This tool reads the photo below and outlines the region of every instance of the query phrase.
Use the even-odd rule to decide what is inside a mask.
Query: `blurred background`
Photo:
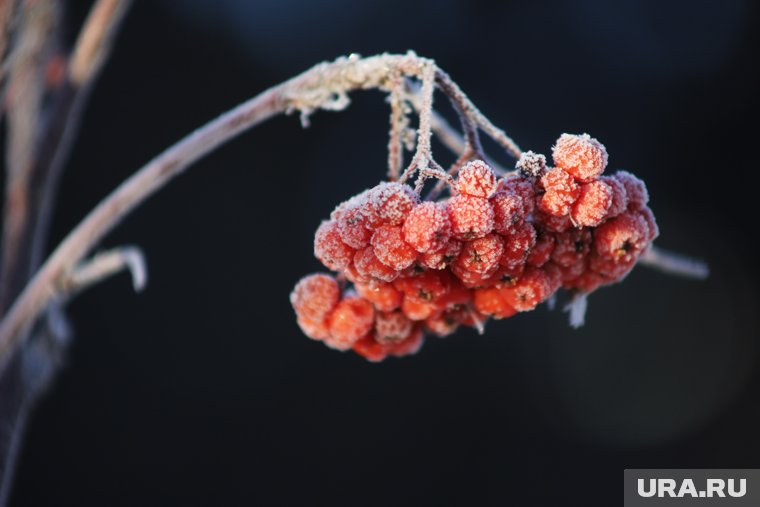
[[[572,330],[564,313],[543,308],[489,325],[484,337],[466,329],[445,340],[430,338],[418,356],[376,364],[330,350],[300,334],[287,296],[303,274],[322,269],[312,254],[312,232],[337,203],[380,180],[385,174],[388,108],[379,92],[354,94],[352,106],[342,114],[319,112],[305,131],[295,117],[279,117],[221,148],[144,205],[108,238],[104,246],[136,243],[145,250],[151,279],[145,293],[134,295],[127,274],[90,290],[70,306],[76,337],[66,366],[29,425],[11,505],[615,505],[621,499],[624,468],[748,468],[760,466],[760,326],[758,320],[757,208],[758,4],[749,0],[709,1],[595,0],[556,2],[281,0],[136,1],[89,105],[62,186],[51,242],[57,243],[108,191],[163,148],[219,113],[322,60],[347,54],[414,51],[437,60],[491,119],[526,149],[547,153],[561,132],[588,132],[608,146],[611,169],[627,168],[647,181],[661,232],[658,245],[708,260],[713,273],[706,283],[674,278],[639,267],[623,283],[592,295],[585,328]],[[73,38],[91,2],[69,2],[69,38]],[[434,147],[443,162],[451,159],[441,146]]]

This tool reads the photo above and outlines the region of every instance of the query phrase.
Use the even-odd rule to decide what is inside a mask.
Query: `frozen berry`
[[[404,240],[420,253],[439,250],[444,247],[450,237],[451,227],[447,211],[443,205],[433,202],[424,202],[419,204],[412,209],[403,225],[403,234]]]
[[[290,296],[290,301],[297,314],[308,319],[320,321],[326,317],[338,302],[340,295],[340,290],[337,282],[334,277],[325,274],[317,273],[302,278],[296,285]]]
[[[497,179],[492,169],[484,162],[480,160],[476,160],[466,164],[459,172],[456,184],[460,194],[468,195],[476,197],[488,198],[492,196],[496,189],[497,183]]]
[[[536,243],[536,232],[534,227],[528,222],[523,222],[519,228],[513,233],[503,238],[504,242],[504,248],[502,256],[499,261],[501,265],[510,268],[515,268],[525,263],[528,255]]]
[[[435,251],[431,251],[420,255],[419,261],[425,268],[436,270],[443,270],[458,256],[461,251],[463,244],[462,242],[454,239],[451,239],[442,249]]]
[[[562,134],[553,148],[552,153],[555,165],[565,170],[580,182],[589,182],[594,180],[602,174],[607,164],[608,157],[605,147],[600,142],[586,134],[578,135]]]
[[[424,343],[424,335],[420,326],[421,325],[415,325],[407,337],[399,342],[395,343],[389,345],[389,353],[396,357],[401,357],[415,354],[420,350]]]
[[[436,312],[437,306],[435,303],[414,298],[404,297],[401,307],[402,311],[406,317],[414,321],[424,320]]]
[[[589,254],[592,238],[589,229],[574,229],[555,235],[555,247],[552,253],[552,257],[553,262],[561,266],[567,267],[577,263],[584,259]]]
[[[644,251],[648,243],[647,239],[649,232],[647,224],[643,215],[627,212],[604,223],[595,230],[594,239],[595,250],[600,256],[609,258],[614,260],[627,261],[637,258],[640,253]]]
[[[447,293],[451,284],[451,277],[447,271],[425,271],[414,276],[408,276],[397,279],[394,283],[394,287],[402,293],[405,297],[427,302],[436,301]]]
[[[416,259],[417,253],[409,244],[404,241],[401,226],[383,225],[375,230],[372,236],[371,241],[375,256],[385,265],[395,270],[400,271],[412,265]]]
[[[609,186],[612,192],[612,201],[607,213],[607,218],[615,217],[626,211],[628,204],[628,199],[625,187],[616,177],[610,176],[603,176],[599,179]]]
[[[638,212],[644,219],[648,227],[648,232],[647,239],[650,243],[659,236],[659,228],[657,224],[653,213],[649,207],[645,206],[638,210]]]
[[[494,212],[488,200],[484,198],[465,195],[457,195],[449,200],[447,207],[452,230],[452,234],[455,238],[466,241],[485,236],[492,231],[494,223]]]
[[[390,282],[398,277],[398,271],[384,264],[376,257],[374,247],[370,246],[356,252],[353,264],[358,274],[365,278],[379,280],[386,282]]]
[[[508,304],[504,298],[500,289],[493,287],[487,288],[474,289],[474,304],[477,311],[485,315],[492,316],[498,319],[510,317],[516,313],[515,308]]]
[[[329,331],[326,319],[311,319],[301,315],[297,315],[297,323],[301,330],[308,337],[317,340],[323,340],[329,336]]]
[[[491,202],[494,212],[494,230],[500,234],[505,235],[513,232],[518,225],[524,220],[526,213],[522,198],[514,192],[508,191],[500,191],[492,197]]]
[[[526,260],[529,265],[536,267],[540,267],[550,260],[555,244],[554,235],[545,231],[537,234],[536,242],[534,246],[531,250]]]
[[[580,194],[578,198],[572,207],[571,216],[576,225],[586,227],[595,227],[603,221],[607,214],[612,202],[613,194],[611,189],[607,184],[600,180],[592,181],[581,185]]]
[[[551,295],[551,282],[548,276],[543,270],[537,269],[529,269],[518,279],[515,285],[499,289],[506,303],[516,310],[521,312],[533,310],[537,305],[546,299]]]
[[[328,323],[330,338],[335,345],[345,345],[349,347],[355,342],[368,333],[372,328],[374,322],[375,314],[374,308],[370,302],[358,296],[348,296],[339,302],[328,318]]]
[[[392,284],[379,281],[373,281],[368,283],[355,283],[355,287],[359,295],[373,304],[376,310],[383,312],[390,312],[399,308],[402,301],[402,295]]]
[[[372,210],[383,223],[394,226],[398,226],[402,225],[407,216],[415,205],[419,201],[419,197],[408,185],[396,182],[383,182],[372,189],[367,198],[370,204]]]
[[[553,168],[544,175],[540,181],[546,192],[540,198],[538,203],[541,210],[551,215],[558,216],[563,216],[568,214],[572,205],[577,199],[580,193],[580,188],[578,184],[569,173],[559,168]]]
[[[520,173],[523,178],[536,178],[541,176],[546,170],[546,157],[543,155],[535,153],[532,151],[528,151],[521,154],[520,158],[516,164],[516,168]]]
[[[358,207],[353,207],[344,211],[337,220],[337,230],[343,242],[352,248],[357,249],[363,248],[368,245],[372,233],[366,226],[367,220],[365,216]]]
[[[380,362],[387,358],[389,354],[390,346],[377,342],[371,334],[368,335],[355,342],[353,345],[354,352],[371,362]]]
[[[479,274],[485,274],[495,269],[498,265],[504,249],[503,240],[496,234],[492,233],[484,237],[465,242],[463,249],[459,256],[455,262],[458,267]]]
[[[338,231],[336,222],[332,221],[323,221],[315,233],[314,246],[314,254],[326,267],[334,271],[341,271],[350,263],[354,255],[354,249],[342,242]]]
[[[614,176],[625,188],[628,199],[628,205],[629,209],[639,210],[646,206],[649,200],[648,192],[645,183],[640,179],[631,173],[626,171],[617,171]]]
[[[389,313],[381,312],[376,315],[375,322],[375,339],[380,343],[397,343],[408,337],[412,331],[413,327],[413,323],[400,312],[393,312]]]
[[[521,197],[526,216],[534,212],[536,196],[534,185],[529,179],[514,175],[510,175],[500,179],[497,188],[497,192],[501,191],[505,191],[513,193]]]

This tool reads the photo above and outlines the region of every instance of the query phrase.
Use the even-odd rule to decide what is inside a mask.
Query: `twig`
[[[318,65],[298,76],[266,91],[233,109],[192,133],[165,151],[131,176],[110,194],[75,227],[50,256],[16,300],[0,325],[0,361],[5,360],[25,338],[24,330],[33,322],[56,295],[61,279],[112,229],[133,209],[193,163],[217,147],[246,130],[280,113],[299,111],[304,121],[317,109],[336,110],[347,107],[349,101],[346,95],[351,90],[376,88],[389,92],[392,73],[398,71],[404,76],[417,78],[423,81],[424,92],[432,96],[432,79],[437,69],[433,61],[409,53],[405,55],[380,55],[363,59],[354,55]],[[418,159],[429,154],[431,124],[421,113],[416,164],[427,166],[428,158]]]
[[[125,269],[129,270],[132,277],[133,288],[137,292],[141,292],[147,284],[147,270],[143,253],[138,247],[127,246],[117,248],[99,253],[92,258],[76,267],[72,271],[63,281],[60,290],[64,297],[70,297]]]
[[[389,97],[389,101],[391,109],[388,150],[388,176],[390,181],[395,181],[399,179],[403,162],[403,137],[408,126],[408,119],[405,110],[407,106],[402,96],[403,79],[398,71],[391,79],[391,89]]]
[[[652,245],[638,260],[641,265],[659,270],[669,274],[700,280],[706,279],[709,275],[709,266],[703,261],[691,258],[672,252],[668,251]]]
[[[0,117],[2,117],[4,106],[5,89],[6,79],[10,65],[12,51],[17,23],[18,13],[20,10],[21,0],[0,0]]]

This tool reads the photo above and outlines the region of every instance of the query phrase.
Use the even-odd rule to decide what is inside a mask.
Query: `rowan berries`
[[[628,200],[628,208],[637,210],[642,209],[646,206],[649,200],[648,192],[644,182],[632,174],[626,171],[617,171],[614,176],[625,188]]]
[[[581,185],[579,197],[572,206],[571,213],[571,217],[573,221],[577,226],[590,227],[594,227],[600,224],[606,216],[611,205],[613,197],[612,189],[604,182],[600,180],[592,181]]]
[[[485,236],[493,230],[494,222],[494,212],[492,207],[488,200],[484,198],[465,195],[457,195],[450,199],[447,206],[449,217],[451,224],[452,235],[457,239],[466,241]]]
[[[335,221],[324,221],[316,231],[314,243],[314,254],[326,267],[334,271],[341,271],[350,263],[354,255],[354,250],[342,241]]]
[[[540,180],[541,184],[545,190],[538,203],[541,210],[551,215],[558,216],[563,216],[568,214],[572,205],[578,198],[580,194],[580,187],[569,173],[560,168],[554,168],[547,172]]]
[[[480,159],[462,166],[447,199],[421,202],[418,195],[409,185],[399,182],[384,182],[341,203],[317,229],[314,241],[315,256],[339,277],[316,273],[299,280],[290,296],[299,326],[306,335],[336,350],[350,350],[371,361],[412,354],[422,346],[425,332],[445,337],[461,326],[483,327],[484,320],[505,318],[531,310],[563,288],[574,293],[587,293],[624,279],[659,233],[643,181],[622,170],[612,176],[601,176],[608,159],[603,145],[586,135],[562,135],[552,150],[556,167],[547,169],[544,156],[526,151],[516,165],[518,171],[498,180],[492,169]]]
[[[402,228],[404,240],[416,250],[421,253],[440,250],[448,242],[451,232],[451,226],[446,208],[439,203],[431,202],[423,202],[414,207],[410,212],[405,221]]]
[[[555,165],[565,170],[580,182],[591,182],[600,176],[606,168],[608,157],[605,147],[600,142],[586,134],[578,135],[562,134],[553,148],[552,154]]]
[[[375,316],[375,310],[370,302],[357,296],[348,296],[339,302],[328,318],[329,336],[333,346],[349,348],[358,340],[368,333],[372,328]]]
[[[375,256],[385,265],[397,271],[402,270],[412,265],[417,257],[417,252],[403,239],[402,226],[384,225],[375,230],[371,239],[371,243]]]
[[[484,162],[480,160],[476,160],[466,164],[459,172],[456,184],[459,192],[461,194],[484,198],[488,198],[492,196],[496,190],[497,182],[496,176],[491,168]]]
[[[491,202],[494,212],[494,230],[500,234],[505,235],[513,232],[518,225],[524,220],[526,213],[522,198],[516,193],[509,191],[500,191],[491,198]]]

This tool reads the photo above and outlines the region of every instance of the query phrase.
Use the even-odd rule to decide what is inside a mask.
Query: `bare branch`
[[[67,297],[78,293],[125,269],[129,270],[132,277],[133,288],[137,292],[141,292],[147,284],[147,269],[142,251],[138,247],[126,246],[98,253],[90,259],[74,268],[70,274],[62,281],[61,296]]]
[[[692,279],[703,280],[709,276],[709,268],[706,262],[688,257],[656,247],[653,244],[639,259],[639,263],[644,266],[660,270],[666,273]]]

